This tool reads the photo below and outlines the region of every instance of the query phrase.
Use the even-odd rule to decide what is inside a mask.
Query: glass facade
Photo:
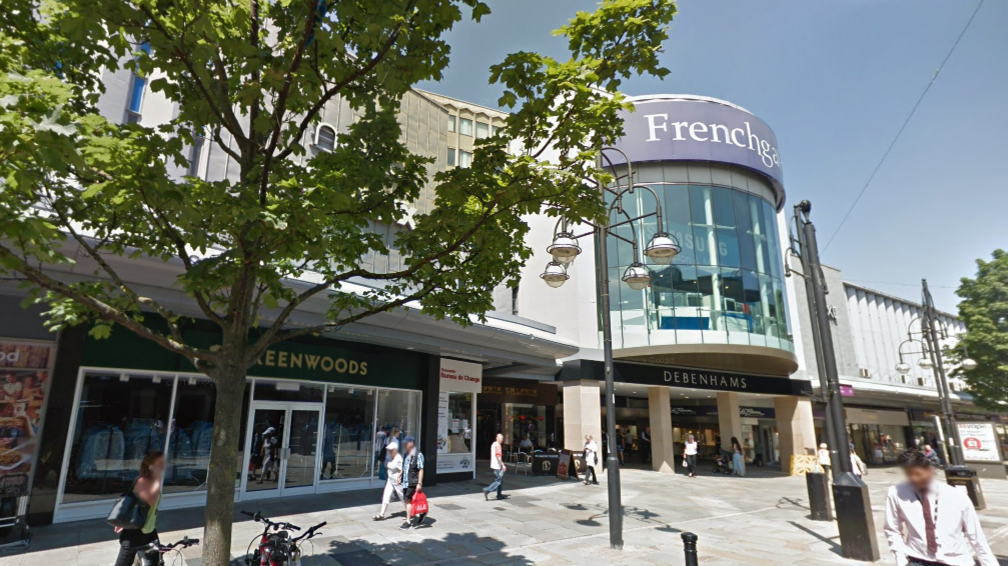
[[[641,291],[634,291],[621,281],[622,274],[632,262],[644,260],[643,249],[659,229],[655,216],[616,229],[617,236],[639,243],[638,257],[634,257],[632,244],[619,238],[608,238],[609,272],[615,340],[622,340],[621,347],[684,343],[738,344],[770,347],[794,351],[788,328],[782,254],[774,206],[758,196],[723,186],[688,184],[649,184],[660,198],[665,228],[683,248],[671,265],[663,266],[645,262],[652,271],[651,286]],[[654,211],[656,201],[646,189],[623,197],[623,214],[613,217],[613,223]]]
[[[342,480],[368,480],[377,475],[389,439],[420,438],[421,393],[416,391],[267,379],[249,379],[243,400],[239,446],[236,456],[236,488],[246,476],[245,492],[277,491],[281,465],[286,488],[322,486]],[[69,459],[63,483],[60,505],[110,501],[126,491],[138,474],[141,459],[148,451],[159,450],[166,452],[165,496],[205,491],[213,436],[216,395],[214,384],[201,375],[160,375],[148,372],[85,370],[80,378],[80,396],[69,438]],[[246,460],[246,446],[252,455]],[[246,430],[251,419],[252,431]]]

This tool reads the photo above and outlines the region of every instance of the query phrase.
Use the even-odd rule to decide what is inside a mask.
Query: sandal
[[[374,521],[382,521],[386,519],[387,518],[383,515],[377,515],[373,516],[373,518]]]

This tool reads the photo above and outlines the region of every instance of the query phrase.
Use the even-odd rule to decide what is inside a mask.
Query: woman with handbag
[[[695,478],[696,476],[696,466],[698,451],[698,444],[693,434],[689,434],[686,442],[684,448],[683,456],[684,460],[684,465],[687,469],[688,477]]]
[[[157,539],[156,523],[158,507],[161,499],[163,477],[165,470],[165,460],[164,453],[160,451],[153,451],[146,454],[140,465],[140,475],[134,482],[131,488],[118,502],[109,518],[109,522],[126,526],[117,526],[115,530],[119,533],[120,547],[115,566],[132,566],[139,550]]]

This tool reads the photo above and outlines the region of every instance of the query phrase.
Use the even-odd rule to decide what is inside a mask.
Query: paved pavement
[[[482,469],[476,481],[442,484],[428,490],[432,510],[425,526],[415,531],[400,531],[402,507],[392,506],[400,515],[384,522],[372,522],[381,493],[374,491],[321,495],[239,505],[239,509],[260,510],[267,516],[305,526],[327,520],[329,524],[307,552],[302,566],[425,566],[606,564],[636,566],[684,564],[680,533],[688,531],[698,534],[701,565],[860,564],[840,558],[836,524],[810,521],[804,480],[757,468],[746,478],[707,475],[693,479],[634,469],[622,470],[625,548],[620,552],[609,549],[605,474],[599,487],[508,472],[506,483],[507,500],[485,502],[479,487],[489,484],[490,472]],[[101,520],[37,528],[31,548],[23,553],[0,555],[0,566],[104,566],[112,563],[118,546],[110,530]],[[982,522],[1002,565],[1008,566],[1008,481],[984,480],[988,509],[981,513]],[[173,541],[185,535],[201,537],[201,508],[159,513],[161,540]],[[885,489],[897,478],[895,470],[872,470],[868,477],[883,565],[893,563],[881,533]],[[260,531],[253,522],[237,517],[232,554],[241,565],[247,544]],[[199,566],[199,548],[185,552],[185,566]]]

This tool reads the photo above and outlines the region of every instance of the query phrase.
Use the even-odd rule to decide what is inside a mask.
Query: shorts
[[[414,494],[416,493],[416,485],[411,485],[404,488],[403,493],[404,500],[407,502],[411,502]]]

